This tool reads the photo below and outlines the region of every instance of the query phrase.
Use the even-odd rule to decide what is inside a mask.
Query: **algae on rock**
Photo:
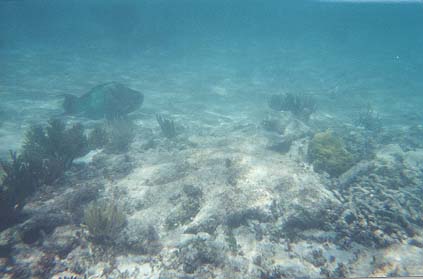
[[[348,151],[347,151],[343,142],[339,137],[335,136],[332,132],[328,130],[328,131],[317,133],[314,136],[309,145],[308,154],[309,159],[313,165],[316,171],[321,172],[323,171],[328,173],[331,177],[337,177],[349,169],[354,164],[353,155]]]

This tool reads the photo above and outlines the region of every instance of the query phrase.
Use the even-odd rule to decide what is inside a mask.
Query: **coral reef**
[[[371,164],[362,165],[357,171],[352,169],[343,175],[337,188],[343,197],[346,206],[337,223],[337,230],[342,237],[342,241],[347,245],[354,241],[373,247],[384,247],[401,242],[420,234],[423,223],[421,217],[423,213],[423,194],[417,185],[420,185],[423,178],[423,173],[420,167],[422,160],[422,153],[413,151],[403,152],[398,145],[390,145],[379,151]]]
[[[340,175],[349,169],[353,165],[354,161],[352,154],[346,150],[344,144],[341,139],[328,130],[328,131],[315,134],[310,142],[308,150],[308,156],[310,161],[313,165],[316,171],[323,171],[334,177],[336,177]]]
[[[27,210],[33,217],[19,227],[21,240],[11,239],[4,247],[22,270],[37,267],[24,275],[30,277],[40,273],[65,277],[64,267],[80,277],[137,278],[276,278],[301,276],[314,278],[321,277],[365,275],[359,266],[362,261],[370,261],[375,254],[371,247],[394,250],[393,245],[409,245],[411,252],[423,246],[419,236],[422,198],[416,186],[422,179],[421,166],[421,151],[405,152],[396,147],[378,151],[375,158],[356,164],[336,179],[328,179],[315,173],[307,166],[293,162],[289,156],[279,156],[266,149],[266,137],[259,141],[251,135],[257,130],[251,129],[250,133],[241,131],[239,137],[253,146],[260,145],[261,152],[241,148],[210,145],[179,150],[176,141],[164,141],[160,144],[175,144],[174,149],[151,148],[131,155],[139,164],[122,176],[116,175],[126,156],[121,154],[101,153],[95,163],[86,166],[86,170],[97,169],[95,174],[85,174],[95,180],[88,181],[80,174],[67,178],[71,187],[45,204],[29,205]],[[81,205],[95,198],[98,192],[93,181],[99,182],[106,173],[114,176],[102,185],[104,198],[115,196],[113,201],[103,199],[88,206],[85,214],[92,207],[96,208],[90,219],[101,223],[101,229],[90,229],[90,225],[82,219],[84,226],[71,225],[81,223]],[[104,216],[111,207],[115,216],[120,215],[112,208],[117,196],[129,215],[125,222],[112,222]],[[23,260],[29,252],[33,257],[31,266]],[[303,144],[306,151],[307,139],[303,138],[294,144]],[[406,269],[400,269],[397,274],[404,274]],[[368,274],[374,271],[370,264]],[[58,204],[67,204],[66,209]],[[113,223],[121,224],[111,228]],[[143,142],[150,140],[140,137]]]
[[[86,150],[97,149],[87,161],[82,157],[72,160],[58,143],[68,136],[66,126],[59,123],[33,127],[28,137],[33,141],[21,155],[14,154],[8,164],[16,166],[12,172],[4,162],[4,183],[9,173],[27,170],[23,166],[37,170],[36,193],[11,204],[21,213],[18,222],[0,232],[0,278],[60,278],[75,276],[79,278],[245,278],[326,277],[365,276],[371,274],[415,274],[423,253],[421,180],[422,150],[412,143],[405,149],[389,145],[379,139],[368,141],[374,133],[361,127],[333,123],[334,119],[321,114],[315,116],[311,126],[292,113],[266,112],[257,109],[256,122],[243,115],[233,119],[213,112],[201,114],[205,122],[195,120],[188,124],[193,133],[172,141],[157,137],[157,120],[152,113],[143,115],[136,127],[130,120],[121,118],[96,126],[87,121],[86,127],[93,127],[85,141]],[[44,176],[49,160],[68,161],[66,174],[48,184]],[[83,127],[74,130],[74,143],[84,136]],[[260,128],[257,124],[264,113],[270,115]],[[329,173],[331,177],[318,174],[307,162],[312,162],[316,171]],[[328,127],[337,132],[313,133]],[[45,142],[51,142],[51,148],[59,151],[52,155]],[[109,149],[112,137],[120,143]],[[379,134],[389,139],[389,128]],[[75,147],[72,152],[84,154],[83,149]],[[36,163],[32,166],[25,160],[44,157],[30,161]],[[394,260],[401,253],[401,262]],[[124,125],[128,133],[119,129]],[[3,182],[2,189],[8,189]]]
[[[119,246],[124,248],[131,252],[136,254],[147,255],[155,255],[159,253],[162,247],[158,233],[154,226],[151,224],[146,224],[141,220],[129,220],[127,225],[120,234],[116,241]]]
[[[173,229],[179,226],[190,222],[196,216],[200,209],[200,204],[202,195],[202,191],[198,188],[191,185],[185,185],[183,188],[183,194],[175,199],[178,199],[173,201],[178,204],[175,207],[166,218],[166,227],[169,229]]]
[[[191,274],[195,272],[198,269],[208,264],[215,266],[220,266],[223,262],[223,256],[221,252],[221,247],[212,240],[206,237],[199,236],[189,240],[185,243],[181,244],[178,251],[178,255],[179,261],[182,266],[184,272]]]
[[[316,102],[312,97],[306,95],[298,94],[286,93],[288,94],[275,94],[270,96],[268,100],[268,104],[271,109],[278,111],[290,111],[293,115],[302,120],[306,121],[310,118],[311,114],[315,112],[317,107]]]

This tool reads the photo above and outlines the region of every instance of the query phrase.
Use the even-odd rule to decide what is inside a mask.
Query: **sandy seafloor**
[[[250,42],[249,48],[215,37],[196,46],[182,44],[174,48],[143,47],[138,51],[95,46],[76,48],[36,46],[0,50],[1,66],[0,85],[1,107],[6,113],[0,127],[0,153],[5,157],[9,149],[19,149],[25,131],[31,123],[45,123],[50,118],[62,115],[62,94],[81,95],[100,83],[117,81],[146,94],[142,108],[129,116],[136,124],[136,137],[128,152],[116,155],[99,152],[84,164],[76,165],[58,183],[41,188],[24,208],[28,220],[0,233],[0,244],[10,249],[10,258],[0,258],[0,274],[2,278],[56,278],[67,276],[98,278],[267,278],[423,275],[423,148],[421,80],[414,78],[423,69],[410,58],[394,52],[382,53],[372,61],[357,54],[347,57],[323,42],[310,46],[287,42],[271,49],[261,48],[259,42]],[[315,172],[307,159],[307,145],[314,133],[330,129],[359,145],[365,131],[354,123],[366,103],[371,103],[383,121],[383,132],[375,141],[373,158],[362,161],[339,180]],[[128,223],[114,245],[102,246],[91,243],[82,222],[82,210],[91,200],[114,197],[128,216]],[[288,113],[272,111],[267,105],[267,95],[285,92],[309,93],[317,99],[318,109],[307,124],[298,121]],[[163,137],[155,119],[155,113],[164,113],[176,121],[178,136],[171,140]],[[268,148],[287,134],[295,139],[288,153],[283,154]],[[69,123],[80,122],[90,129],[98,122],[80,117],[61,116]],[[271,132],[262,125],[265,119],[278,119],[281,130]],[[170,228],[165,223],[169,217],[190,219],[183,224]],[[187,210],[193,198],[199,206],[192,213]],[[29,234],[37,235],[29,241],[22,240]]]

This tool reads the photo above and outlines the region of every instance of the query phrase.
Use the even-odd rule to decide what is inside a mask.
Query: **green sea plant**
[[[176,136],[176,130],[175,126],[174,121],[160,114],[156,114],[156,119],[159,125],[164,136],[168,138],[172,138]]]
[[[97,149],[105,147],[108,143],[109,139],[108,138],[108,134],[105,125],[98,125],[89,133],[88,138],[88,145],[91,150]]]
[[[40,125],[34,125],[26,132],[22,153],[23,158],[26,162],[30,162],[35,166],[39,166],[39,176],[43,178],[43,182],[47,184],[51,183],[62,175],[71,165],[74,159],[83,155],[88,151],[88,144],[87,139],[84,133],[84,127],[80,124],[76,124],[68,129],[63,121],[57,119],[53,119],[48,122],[47,128],[44,128]]]
[[[109,243],[115,238],[116,238],[120,231],[123,229],[127,222],[126,216],[122,210],[118,206],[115,201],[105,200],[93,202],[85,209],[84,214],[84,223],[87,227],[90,234],[91,239],[96,243],[105,244]]]
[[[26,133],[22,151],[20,154],[11,151],[9,160],[0,161],[1,170],[0,189],[0,228],[4,228],[18,219],[20,211],[27,199],[37,188],[44,184],[50,184],[63,175],[63,174],[71,165],[74,159],[87,153],[87,140],[84,134],[84,129],[81,124],[76,124],[68,129],[61,120],[50,120],[46,128],[39,125],[31,126]]]
[[[130,120],[126,118],[115,118],[117,119],[110,120],[107,124],[106,130],[107,136],[107,143],[105,146],[106,150],[111,153],[119,153],[126,152],[129,148],[130,145],[135,137],[135,127],[134,123]]]
[[[0,230],[15,222],[26,200],[41,183],[38,178],[39,167],[34,165],[32,162],[26,162],[23,157],[14,152],[10,151],[10,159],[0,161],[0,165],[3,172],[0,185]]]
[[[326,172],[333,177],[337,177],[346,171],[352,166],[354,162],[352,154],[348,151],[347,151],[343,142],[340,138],[336,136],[329,130],[324,132],[316,133],[310,142],[308,150],[308,157],[310,161],[313,165],[316,171],[321,172],[321,171]]]
[[[297,94],[287,93],[285,94],[274,94],[269,97],[268,102],[269,107],[274,110],[279,111],[289,111],[296,117],[302,120],[307,121],[310,117],[311,114],[315,112],[317,108],[316,101],[310,96],[303,94]]]

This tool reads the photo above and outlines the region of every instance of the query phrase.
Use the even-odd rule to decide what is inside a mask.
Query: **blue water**
[[[120,82],[145,94],[145,103],[138,114],[141,124],[152,127],[154,113],[162,111],[179,116],[187,121],[186,137],[197,132],[188,128],[196,126],[217,127],[217,120],[206,118],[205,112],[241,121],[258,126],[268,113],[267,99],[270,94],[297,93],[310,95],[316,100],[318,109],[309,125],[317,131],[340,126],[353,128],[359,114],[369,104],[381,119],[385,133],[377,144],[399,144],[407,151],[423,147],[421,143],[398,142],[403,130],[423,126],[423,3],[418,1],[377,2],[253,0],[133,0],[22,0],[10,1],[0,0],[0,156],[4,158],[9,150],[19,150],[26,130],[31,124],[44,123],[51,117],[63,116],[62,100],[64,94],[82,95],[98,84],[113,81]],[[415,142],[422,142],[416,135]],[[70,122],[82,119],[70,118]]]
[[[172,75],[172,65],[178,68],[177,72],[186,71],[197,72],[186,86],[198,83],[205,86],[204,79],[240,78],[246,84],[256,77],[263,81],[263,91],[276,91],[287,88],[297,91],[312,91],[324,96],[335,88],[338,93],[349,96],[364,94],[366,98],[380,98],[371,94],[376,90],[383,91],[383,96],[394,96],[399,99],[412,98],[419,103],[418,95],[423,85],[419,78],[423,70],[423,58],[421,54],[423,39],[421,31],[423,6],[419,4],[383,4],[327,3],[308,1],[209,1],[198,1],[73,1],[1,1],[0,6],[0,38],[1,84],[6,85],[30,82],[31,76],[53,75],[49,82],[57,82],[56,88],[64,87],[63,80],[72,75],[70,64],[78,64],[77,74],[83,71],[95,71],[102,60],[113,60],[118,66],[102,70],[115,79],[120,79],[114,71],[122,70],[129,76],[134,73],[132,69],[124,69],[133,61],[139,59],[140,66],[148,66],[159,75]],[[74,81],[78,86],[84,81]],[[147,59],[146,52],[152,53]],[[30,52],[32,57],[25,57]]]

